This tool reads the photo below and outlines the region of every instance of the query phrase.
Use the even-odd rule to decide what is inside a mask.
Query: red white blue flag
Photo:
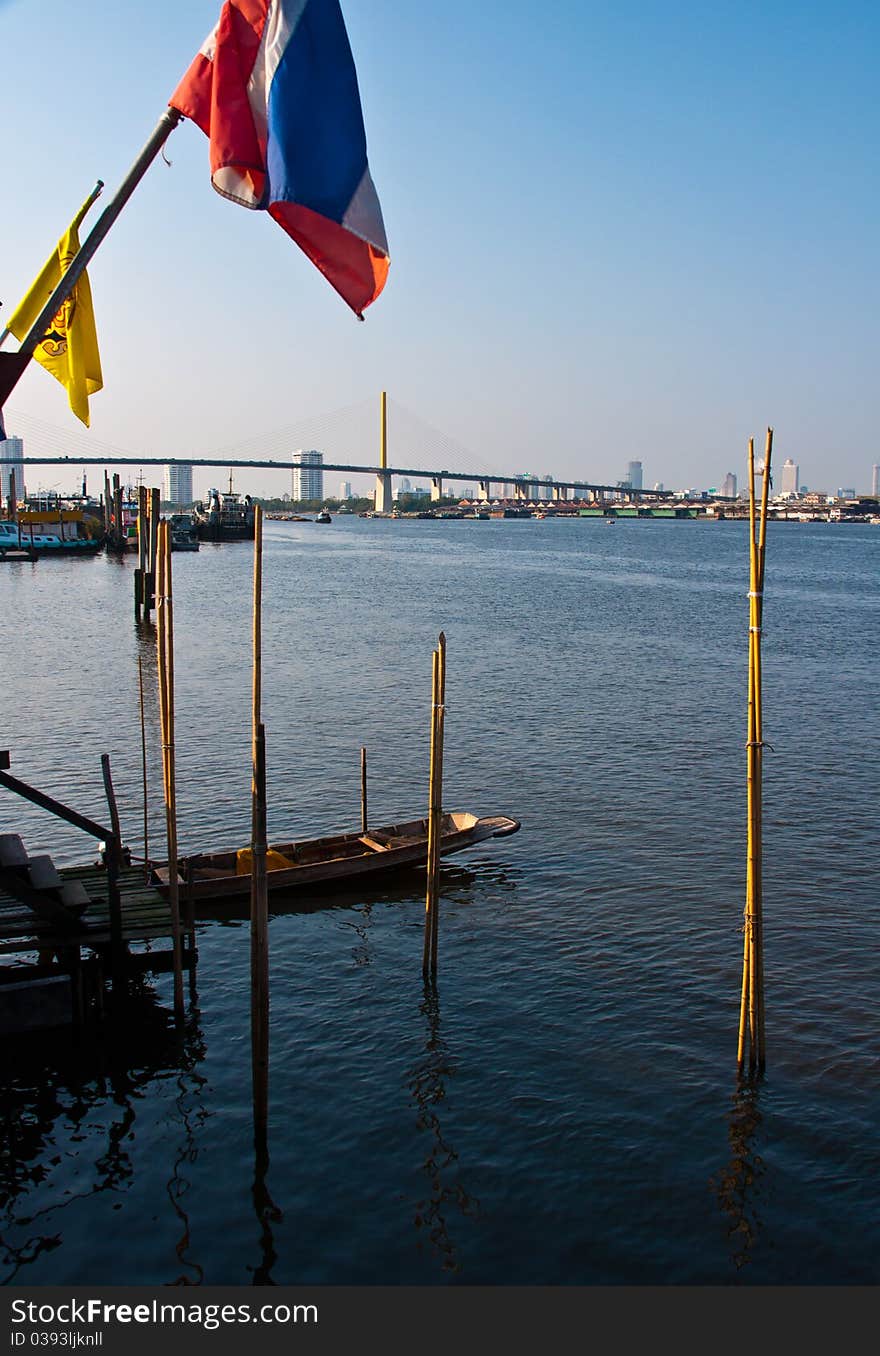
[[[226,0],[217,23],[169,102],[209,136],[212,184],[220,194],[247,207],[267,211],[310,258],[358,316],[380,295],[388,274],[389,256],[381,209],[368,166],[365,134],[355,66],[338,0]]]

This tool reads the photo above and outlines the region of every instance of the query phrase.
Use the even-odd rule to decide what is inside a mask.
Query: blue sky
[[[517,0],[422,5],[395,0],[342,0],[361,88],[371,168],[382,204],[393,259],[387,288],[360,325],[308,260],[266,216],[234,207],[211,190],[204,134],[184,122],[136,192],[90,267],[106,388],[92,399],[91,431],[77,424],[61,388],[33,364],[6,406],[7,429],[25,435],[26,451],[205,457],[247,444],[282,456],[287,431],[350,407],[369,411],[354,460],[373,445],[379,390],[488,468],[616,482],[630,459],[642,459],[646,485],[715,487],[731,469],[743,480],[746,440],[774,425],[776,461],[792,456],[810,488],[867,490],[880,450],[876,417],[878,145],[876,82],[880,13],[873,3],[578,3],[537,8]],[[0,252],[0,319],[15,305],[74,211],[99,176],[108,201],[151,131],[180,76],[219,14],[219,0],[155,0],[148,6],[0,0],[0,39],[8,98],[1,162],[6,189]],[[269,475],[241,488],[276,494],[290,486]]]

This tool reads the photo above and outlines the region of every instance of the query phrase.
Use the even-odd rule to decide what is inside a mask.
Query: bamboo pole
[[[437,968],[438,946],[440,846],[442,835],[442,798],[445,716],[446,663],[446,641],[445,634],[441,632],[439,637],[438,652],[438,700],[435,769],[436,786],[435,807],[436,824],[434,838],[434,877],[435,881],[434,906],[432,917],[431,972],[435,975]]]
[[[422,972],[424,976],[436,974],[437,962],[439,874],[440,853],[439,849],[442,815],[442,775],[443,707],[445,692],[445,635],[441,632],[437,649],[432,654],[432,696],[430,740],[429,795],[425,931]]]
[[[260,722],[254,742],[252,819],[251,910],[251,1029],[254,1138],[258,1147],[266,1144],[268,1119],[268,1074],[269,1016],[268,913],[266,859],[266,779],[264,726]]]
[[[757,554],[756,599],[756,629],[753,634],[755,651],[755,697],[756,787],[756,827],[758,846],[756,857],[756,907],[754,924],[755,946],[755,964],[754,968],[755,990],[756,1042],[755,1054],[758,1068],[763,1070],[766,1061],[764,995],[763,896],[763,718],[762,636],[766,538],[773,435],[773,429],[768,427],[766,436],[760,525]]]
[[[269,979],[268,938],[268,898],[266,868],[267,834],[265,731],[261,718],[261,616],[262,594],[262,507],[257,505],[255,511],[253,611],[252,760],[252,825],[250,918],[251,940],[251,1027],[254,1136],[258,1149],[266,1145],[268,1117]]]
[[[361,827],[363,835],[367,833],[367,768],[366,747],[361,747],[360,754],[361,778]]]
[[[429,972],[432,949],[434,894],[433,855],[434,827],[435,768],[437,727],[436,714],[438,702],[438,652],[432,651],[432,683],[429,770],[429,789],[427,827],[426,898],[422,973],[425,978]]]
[[[158,613],[160,709],[162,721],[163,769],[168,857],[169,901],[172,927],[175,1017],[180,1022],[184,1017],[182,961],[182,941],[179,904],[175,771],[174,718],[173,614],[170,538],[167,524],[161,524],[159,534],[158,571],[159,575]]]
[[[142,657],[139,652],[138,658],[140,725],[142,756],[143,814],[144,860],[145,879],[149,878],[149,857],[148,804],[147,759],[145,724],[145,712]]]
[[[750,1069],[763,1069],[765,1064],[762,867],[762,779],[763,749],[761,641],[763,606],[764,567],[772,445],[772,429],[768,429],[764,464],[759,529],[756,537],[754,439],[749,439],[749,645],[747,729],[747,854],[743,968],[737,1055],[738,1068],[743,1069],[747,1033]]]

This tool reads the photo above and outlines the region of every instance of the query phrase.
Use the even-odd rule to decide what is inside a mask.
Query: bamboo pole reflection
[[[183,1069],[177,1081],[179,1092],[176,1105],[184,1132],[183,1143],[174,1164],[172,1175],[165,1187],[172,1206],[181,1223],[181,1234],[175,1246],[175,1253],[182,1266],[189,1269],[192,1275],[182,1274],[172,1283],[178,1285],[200,1285],[205,1275],[202,1266],[188,1257],[191,1246],[191,1224],[184,1203],[192,1184],[184,1169],[196,1163],[198,1155],[198,1132],[210,1114],[200,1095],[208,1080],[198,1072],[198,1063],[204,1058],[205,1050],[197,1024],[194,1020],[183,1054]]]
[[[423,1167],[430,1186],[430,1194],[415,1203],[415,1223],[418,1231],[425,1231],[428,1243],[440,1260],[443,1271],[455,1273],[461,1270],[456,1245],[449,1231],[448,1216],[453,1209],[464,1216],[476,1217],[480,1203],[468,1194],[457,1174],[458,1155],[443,1135],[438,1109],[446,1097],[446,1083],[455,1071],[446,1043],[441,1036],[439,995],[435,981],[426,980],[420,1011],[426,1019],[427,1033],[423,1056],[408,1074],[408,1085],[418,1112],[416,1125],[431,1136]]]
[[[762,1178],[765,1171],[763,1160],[755,1147],[755,1139],[762,1120],[759,1102],[760,1083],[743,1078],[737,1084],[729,1119],[729,1140],[731,1155],[729,1163],[713,1180],[719,1203],[729,1220],[728,1237],[731,1243],[731,1259],[738,1273],[750,1263],[761,1232],[762,1223],[758,1210]]]
[[[276,1285],[270,1272],[277,1261],[272,1225],[283,1219],[283,1214],[270,1195],[267,1184],[267,1177],[270,1159],[265,1139],[257,1138],[255,1142],[255,1163],[254,1178],[251,1190],[253,1206],[260,1230],[259,1238],[260,1254],[259,1264],[253,1268],[253,1286]]]

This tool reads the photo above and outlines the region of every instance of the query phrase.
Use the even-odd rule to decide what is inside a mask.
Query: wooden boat
[[[352,832],[308,841],[270,844],[267,851],[267,884],[269,892],[311,891],[314,887],[347,887],[353,880],[427,864],[427,818],[370,829],[367,833]],[[251,893],[252,850],[248,847],[189,856],[178,872],[178,888],[195,902],[228,900]],[[468,812],[450,811],[442,815],[440,851],[442,857],[465,849],[491,837],[503,837],[519,831],[520,821],[506,816],[478,817]],[[167,894],[169,883],[168,863],[152,867],[152,882]]]

